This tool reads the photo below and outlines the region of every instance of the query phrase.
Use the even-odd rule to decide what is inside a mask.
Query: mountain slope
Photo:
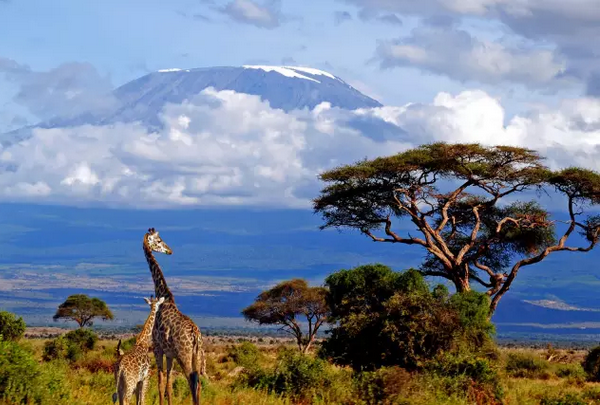
[[[379,102],[363,94],[339,78],[329,73],[313,68],[281,66],[244,66],[242,67],[215,67],[188,69],[166,69],[151,73],[123,85],[116,89],[113,94],[117,100],[117,108],[99,113],[94,111],[68,118],[58,117],[52,120],[16,130],[3,135],[0,142],[5,145],[30,136],[31,130],[37,127],[45,128],[73,127],[87,124],[96,125],[106,125],[121,122],[140,122],[151,128],[161,128],[159,115],[167,103],[178,104],[197,95],[206,88],[211,87],[218,91],[228,90],[260,96],[262,100],[270,103],[271,107],[287,111],[306,108],[312,109],[322,102],[329,102],[332,106],[350,110],[382,106]]]

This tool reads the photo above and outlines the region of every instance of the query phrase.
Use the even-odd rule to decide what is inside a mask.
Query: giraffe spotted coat
[[[134,347],[130,352],[123,354],[120,340],[117,349],[118,355],[120,356],[115,365],[114,370],[115,380],[117,391],[113,396],[113,403],[119,402],[119,405],[128,405],[135,393],[137,397],[137,405],[143,405],[145,402],[145,397],[148,386],[150,368],[151,364],[148,354],[152,344],[152,330],[154,326],[157,312],[164,301],[164,296],[159,299],[149,299],[144,298],[151,308],[151,312],[146,321],[142,330],[136,339],[136,343]]]

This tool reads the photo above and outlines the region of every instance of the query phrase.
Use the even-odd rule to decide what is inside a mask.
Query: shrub
[[[79,348],[82,352],[86,352],[94,349],[98,340],[98,335],[91,330],[87,329],[78,329],[68,332],[64,337],[69,343],[71,345]]]
[[[0,398],[10,403],[16,403],[55,404],[69,399],[69,395],[64,385],[64,376],[61,370],[51,370],[40,366],[31,353],[26,350],[15,342],[0,340]]]
[[[68,343],[62,335],[52,340],[45,342],[43,353],[43,361],[50,361],[56,359],[65,359],[67,356],[68,347]]]
[[[585,401],[579,396],[574,394],[569,393],[561,396],[550,397],[546,396],[543,397],[540,402],[540,405],[586,405],[589,403]]]
[[[26,325],[24,321],[21,317],[17,318],[15,314],[5,311],[0,311],[0,336],[5,340],[9,340],[14,341],[18,340],[23,337],[26,327]]]
[[[349,393],[351,389],[348,385],[351,380],[346,372],[337,372],[324,360],[310,356],[289,348],[284,348],[278,353],[277,366],[273,369],[264,369],[258,366],[248,370],[241,374],[238,380],[238,384],[257,388],[299,399],[336,397],[337,399]]]
[[[350,366],[357,371],[372,371],[383,366],[399,366],[408,370],[420,369],[427,362],[442,352],[456,349],[461,346],[485,348],[492,344],[490,338],[495,329],[488,319],[489,309],[489,299],[484,293],[468,292],[449,296],[446,288],[436,287],[431,291],[420,273],[413,269],[400,273],[382,265],[368,265],[334,273],[325,280],[331,294],[329,300],[332,307],[332,318],[337,324],[331,331],[330,337],[324,341],[319,354],[337,364]]]
[[[588,375],[591,380],[596,381],[600,381],[600,346],[597,346],[589,351],[585,358],[583,363],[583,367],[585,371]]]
[[[509,353],[506,362],[506,370],[509,375],[519,378],[535,378],[548,379],[550,376],[549,370],[550,364],[546,361],[533,354],[527,353]]]
[[[399,367],[385,367],[373,372],[364,372],[357,375],[354,381],[354,385],[362,400],[367,404],[402,404],[402,398],[407,396],[415,384],[411,373]]]
[[[43,359],[46,361],[50,361],[56,359],[65,359],[73,362],[81,359],[83,355],[89,351],[94,349],[98,340],[98,336],[93,331],[84,329],[78,329],[69,332],[52,340],[45,343],[43,353]]]
[[[429,362],[427,366],[427,372],[435,376],[440,377],[443,383],[445,391],[449,394],[465,394],[469,399],[474,401],[479,404],[490,403],[495,403],[501,400],[504,393],[497,367],[488,359],[477,357],[470,353],[446,353],[439,356],[433,361]]]
[[[585,380],[587,376],[586,373],[581,364],[576,363],[572,364],[562,364],[557,367],[555,373],[557,377],[562,378],[572,378],[580,380]]]
[[[260,351],[257,346],[250,342],[246,341],[242,343],[231,347],[224,358],[225,361],[233,361],[238,365],[247,368],[254,368],[259,367],[259,359],[262,357]]]

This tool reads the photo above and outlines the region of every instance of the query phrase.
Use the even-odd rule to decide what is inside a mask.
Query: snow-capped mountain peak
[[[305,67],[281,66],[252,65],[244,65],[243,68],[248,69],[259,69],[268,72],[274,71],[284,76],[293,78],[297,78],[314,81],[315,82],[320,83],[320,81],[309,77],[301,73],[308,74],[314,76],[318,76],[322,75],[330,78],[340,80],[333,75],[327,72],[318,69]]]

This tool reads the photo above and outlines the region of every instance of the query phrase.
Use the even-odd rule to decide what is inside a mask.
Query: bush
[[[228,351],[224,359],[226,361],[232,361],[238,365],[247,368],[254,368],[259,367],[259,359],[262,357],[260,351],[257,346],[250,342],[246,341],[238,345],[232,346]]]
[[[303,354],[294,349],[284,348],[278,353],[277,366],[273,369],[264,369],[258,366],[248,370],[241,374],[238,380],[239,384],[259,389],[266,389],[267,391],[300,399],[334,397],[338,399],[350,393],[351,388],[347,385],[351,380],[346,372],[336,372],[326,361]]]
[[[562,378],[572,378],[584,381],[587,377],[586,373],[581,364],[575,363],[573,364],[562,364],[557,367],[555,373],[557,377]]]
[[[64,384],[64,376],[61,370],[50,370],[40,366],[31,353],[26,350],[15,342],[0,340],[0,398],[10,403],[16,403],[55,404],[69,399],[69,395]]]
[[[428,361],[436,357],[439,353],[456,349],[460,346],[487,348],[491,343],[491,335],[495,330],[488,319],[489,309],[489,298],[484,294],[471,291],[449,297],[447,290],[439,285],[431,291],[420,272],[411,269],[400,274],[383,265],[368,265],[334,273],[325,280],[330,290],[330,302],[333,320],[338,324],[331,331],[330,337],[324,341],[319,354],[337,364],[350,366],[357,371],[370,371],[387,366],[397,366],[410,370],[420,369]]]
[[[589,404],[579,396],[574,394],[567,394],[562,396],[554,397],[550,397],[546,396],[541,399],[540,405],[585,405]]]
[[[82,358],[85,353],[94,349],[98,340],[98,336],[93,331],[85,329],[78,329],[69,332],[52,340],[45,343],[43,353],[43,359],[46,361],[50,361],[56,359],[65,359],[73,362]]]
[[[591,380],[596,381],[600,381],[600,346],[597,346],[589,351],[585,358],[583,363],[583,367],[585,371],[588,375]]]
[[[402,399],[406,397],[408,393],[414,389],[414,383],[412,374],[405,370],[399,367],[385,367],[373,372],[364,372],[357,375],[354,381],[354,385],[362,400],[367,404],[403,404]]]
[[[535,378],[548,379],[550,375],[549,371],[550,365],[548,362],[533,354],[527,353],[509,353],[506,362],[506,370],[509,375],[519,378]]]
[[[5,311],[0,311],[0,336],[5,340],[16,341],[23,337],[26,327],[26,325],[24,321],[21,317],[17,318],[15,314]]]
[[[50,361],[56,359],[67,359],[68,343],[62,335],[52,340],[45,342],[43,353],[43,361]]]
[[[72,345],[78,347],[82,352],[86,352],[94,349],[98,340],[97,334],[91,330],[87,329],[77,329],[69,332],[64,336],[71,346]]]
[[[504,393],[497,367],[489,360],[484,358],[480,358],[469,353],[446,353],[427,364],[427,373],[441,378],[444,386],[444,390],[449,394],[466,394],[469,399],[474,401],[479,404],[491,404],[496,403],[502,399]]]

